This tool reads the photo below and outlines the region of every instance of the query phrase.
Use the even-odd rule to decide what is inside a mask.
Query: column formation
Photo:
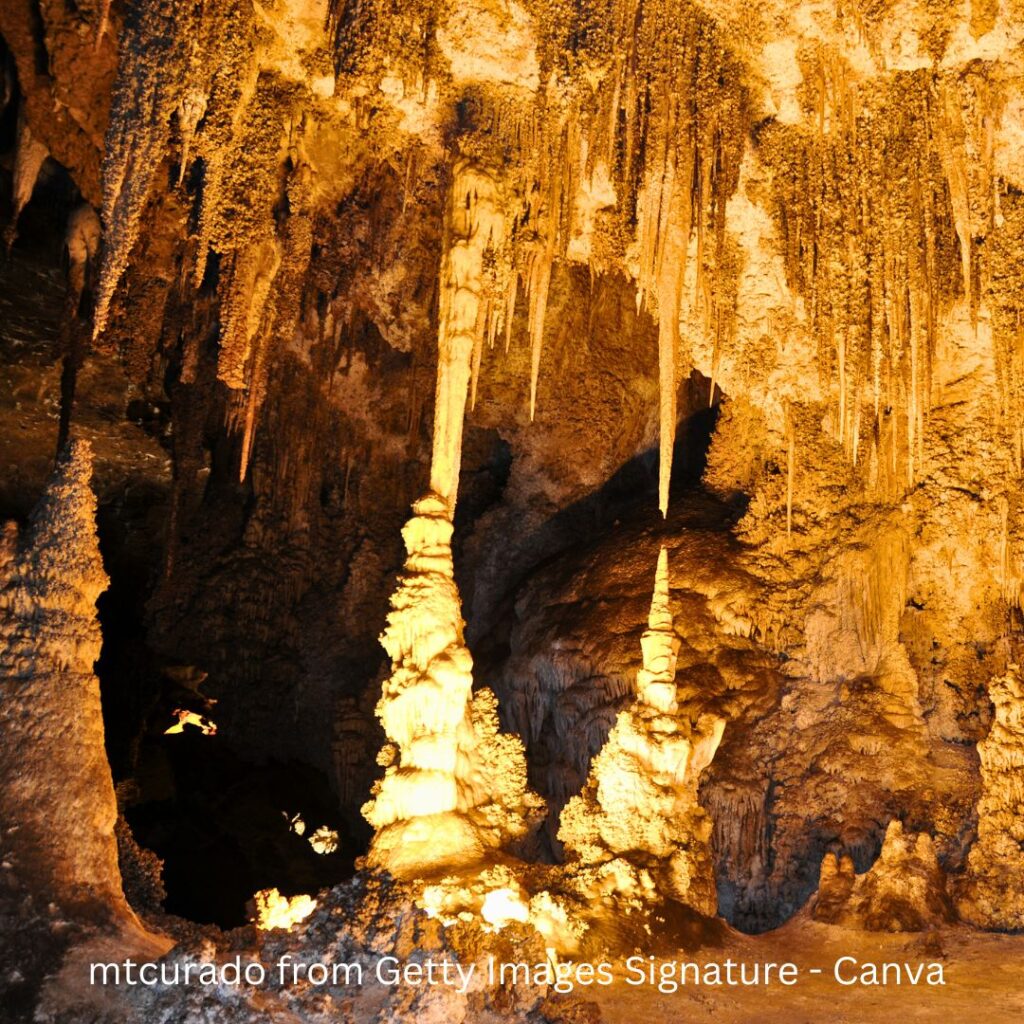
[[[430,491],[413,505],[413,514],[402,530],[408,557],[393,598],[382,642],[392,661],[392,673],[384,684],[377,712],[389,740],[378,758],[386,769],[363,813],[377,831],[366,862],[371,867],[385,869],[400,877],[420,877],[473,865],[526,830],[528,807],[525,755],[519,738],[499,733],[495,699],[489,689],[473,694],[472,658],[464,640],[460,597],[454,578],[451,547],[452,519],[457,495],[463,428],[474,346],[487,321],[485,254],[500,243],[503,227],[499,190],[494,178],[477,164],[460,158],[453,170],[446,216],[446,240],[441,269],[437,375]]]

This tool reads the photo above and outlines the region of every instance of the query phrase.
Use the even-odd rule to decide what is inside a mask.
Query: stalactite
[[[960,149],[950,143],[949,115],[932,116],[935,105],[948,106],[949,101],[924,73],[906,73],[874,91],[852,94],[843,74],[826,61],[822,64],[823,113],[815,136],[797,127],[776,126],[764,137],[767,159],[782,170],[774,179],[777,210],[785,241],[788,279],[810,300],[812,327],[818,340],[818,369],[823,388],[834,396],[831,417],[836,441],[856,467],[862,433],[867,429],[885,448],[871,464],[891,468],[874,478],[876,487],[912,487],[921,471],[936,334],[935,295],[955,292],[955,275],[960,277],[966,300],[973,304],[969,263],[963,263],[964,241],[971,242],[969,188]],[[869,394],[874,423],[862,424],[862,405]]]
[[[234,256],[227,276],[228,284],[222,306],[222,323],[217,375],[230,389],[243,390],[247,383],[247,368],[252,352],[253,341],[262,327],[268,299],[281,262],[280,245],[274,237],[254,244]]]
[[[534,251],[530,257],[527,284],[528,310],[528,333],[530,340],[531,359],[529,412],[531,423],[535,417],[538,385],[548,298],[554,254],[553,233],[549,227],[547,240],[542,251]]]
[[[549,86],[538,93],[534,110],[517,101],[481,99],[480,122],[490,129],[473,142],[495,162],[510,166],[506,202],[511,262],[520,272],[510,276],[505,316],[506,348],[510,342],[518,276],[522,278],[528,301],[527,331],[530,350],[530,417],[536,416],[546,305],[553,261],[566,257],[572,234],[574,204],[582,182],[591,181],[597,161],[603,159],[614,196],[615,216],[593,243],[587,259],[591,266],[612,265],[624,255],[637,280],[638,302],[659,319],[660,508],[667,512],[676,421],[676,394],[681,375],[679,321],[685,305],[701,313],[707,330],[716,320],[716,303],[728,301],[719,251],[725,244],[725,201],[736,185],[744,135],[745,95],[733,62],[710,18],[686,0],[615,0],[584,36],[564,9],[545,6],[540,22],[542,66],[550,69]],[[593,78],[580,75],[581,62],[565,60],[567,52],[599,61],[614,54],[604,74]],[[560,114],[553,113],[559,89],[571,98]],[[687,251],[694,240],[696,257],[691,268]],[[683,297],[690,272],[694,289]]]
[[[179,186],[183,181],[189,164],[190,148],[198,126],[206,112],[209,97],[201,90],[192,88],[185,91],[178,104],[176,112],[181,140],[181,150],[178,179]]]
[[[497,184],[490,174],[467,160],[459,159],[454,167],[446,214],[448,238],[441,266],[438,343],[438,371],[435,396],[435,416],[431,470],[431,490],[444,498],[450,509],[454,510],[457,493],[464,419],[474,348],[486,324],[486,296],[484,292],[484,258],[486,253],[500,245],[504,234],[504,218]]]
[[[111,0],[101,0],[100,15],[98,20],[95,38],[95,48],[98,50],[109,27],[109,20]]]
[[[9,223],[4,233],[4,241],[9,252],[17,236],[17,225],[21,212],[30,200],[43,164],[49,154],[45,145],[34,136],[22,110],[18,118],[11,201],[12,209]]]
[[[259,69],[256,63],[242,64],[239,55],[232,61],[228,61],[214,78],[210,95],[207,128],[201,149],[204,160],[204,178],[195,251],[193,282],[198,287],[203,281],[211,247],[222,253],[229,252],[236,238],[244,238],[249,218],[235,215],[238,200],[248,191],[251,200],[257,161],[261,155],[260,164],[274,164],[266,159],[268,143],[265,136],[270,134],[257,99]],[[242,176],[228,162],[231,153],[243,155],[243,167],[250,170],[249,180],[240,189],[232,189],[233,182]]]
[[[170,0],[145,0],[129,8],[126,15],[120,45],[119,71],[106,134],[103,173],[103,206],[104,248],[94,312],[94,337],[100,336],[106,328],[111,301],[128,264],[139,233],[140,222],[157,169],[164,160],[170,129],[170,118],[178,102],[185,79],[187,43],[195,28],[190,8],[183,8]]]

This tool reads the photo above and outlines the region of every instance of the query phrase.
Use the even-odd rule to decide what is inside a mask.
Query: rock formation
[[[451,524],[446,501],[436,494],[419,500],[403,532],[409,552],[382,641],[393,662],[392,674],[385,683],[377,712],[389,741],[379,757],[386,770],[363,814],[377,830],[368,857],[369,866],[388,870],[397,877],[417,877],[474,866],[525,832],[531,803],[527,793],[525,759],[519,738],[499,733],[494,696],[485,688],[473,695],[472,659],[462,637],[463,621],[451,563]]]
[[[246,883],[228,924],[242,921],[251,892],[313,893],[333,857],[330,880],[357,876],[343,896],[317,894],[317,911],[252,941],[260,951],[338,949],[339,916],[381,912],[393,929],[447,949],[454,928],[577,956],[621,907],[693,909],[752,933],[793,928],[833,934],[799,909],[865,929],[926,926],[946,919],[942,877],[976,927],[1021,928],[1018,732],[1024,606],[1024,9],[1020,0],[0,0],[0,213],[11,256],[0,265],[0,518],[25,519],[66,436],[89,438],[110,584],[100,675],[112,772],[152,837],[192,836],[166,817],[197,798],[196,830],[179,862],[161,851],[169,905],[221,877]],[[104,773],[92,666],[96,582],[42,585],[28,547],[7,531],[4,591],[13,684],[63,677],[94,688],[90,715],[74,719],[94,744],[66,805],[83,809],[85,776]],[[283,824],[296,811],[273,784],[248,796],[268,844],[221,842],[226,778],[289,776],[287,787],[323,790],[335,852],[321,855]],[[193,665],[216,704],[216,736],[174,726],[162,665]],[[3,764],[66,764],[50,732],[29,740],[30,718],[4,711]],[[274,993],[267,1012],[344,1016],[339,993]],[[231,1019],[225,1001],[163,991],[143,1010]],[[14,833],[46,853],[39,871],[75,875],[60,828]],[[92,843],[74,841],[112,901],[107,803]],[[388,1005],[401,1015],[471,1016],[488,1008],[470,998]],[[126,848],[148,906],[160,900],[154,867]],[[19,815],[53,771],[2,796]],[[86,638],[64,659],[59,627]],[[261,877],[284,862],[306,879]],[[79,511],[46,529],[80,531]]]
[[[874,931],[922,931],[951,922],[954,916],[947,891],[945,875],[939,865],[931,838],[925,833],[906,833],[898,819],[888,824],[880,855],[868,871],[858,875],[849,856],[828,852],[822,862],[818,891],[811,904],[814,920]]]
[[[3,569],[0,668],[4,686],[0,710],[4,740],[0,754],[0,814],[4,854],[25,884],[42,898],[69,906],[98,905],[123,909],[115,830],[117,808],[111,774],[105,751],[99,684],[93,669],[102,645],[95,603],[108,584],[96,540],[96,500],[91,489],[91,453],[87,442],[74,441],[64,454],[32,518],[30,531],[20,550]]]
[[[982,778],[982,794],[978,804],[977,838],[968,855],[965,873],[957,894],[957,909],[963,919],[980,927],[1013,930],[1024,929],[1024,687],[1018,666],[1010,665],[1006,674],[993,680],[988,689],[995,711],[995,717],[988,735],[978,745]]]
[[[620,714],[599,754],[593,760],[590,777],[582,793],[571,799],[562,812],[558,837],[565,845],[572,869],[580,873],[580,882],[595,898],[613,893],[652,902],[671,897],[711,917],[718,906],[708,843],[712,826],[696,798],[700,775],[715,755],[726,722],[706,713],[693,722],[678,707],[675,660],[679,646],[671,615],[668,552],[661,548],[647,630],[642,637],[643,667],[638,671],[636,702]]]
[[[385,683],[377,711],[388,740],[379,759],[386,771],[364,813],[376,830],[367,863],[404,878],[472,867],[526,832],[529,802],[523,746],[517,738],[500,734],[494,694],[484,688],[473,696],[472,658],[464,640],[461,604],[452,563],[452,519],[458,488],[463,426],[473,358],[487,328],[488,314],[484,286],[484,257],[502,238],[492,178],[463,160],[454,167],[448,211],[447,243],[441,269],[437,380],[430,493],[416,503],[402,533],[408,554],[382,641],[392,661],[392,673]]]

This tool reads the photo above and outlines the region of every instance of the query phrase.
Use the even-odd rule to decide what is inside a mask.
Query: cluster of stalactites
[[[118,71],[107,132],[103,172],[103,255],[97,290],[93,332],[97,337],[107,329],[113,298],[128,267],[159,167],[177,159],[176,184],[186,197],[195,192],[197,230],[187,249],[179,287],[198,289],[203,282],[211,251],[220,257],[221,332],[217,376],[234,393],[228,404],[229,426],[241,433],[240,477],[245,477],[250,460],[257,417],[264,397],[273,341],[290,336],[298,317],[303,280],[312,251],[312,171],[304,150],[305,121],[302,89],[261,68],[252,10],[234,0],[210,0],[199,13],[162,0],[144,0],[130,9],[121,32]],[[182,381],[193,381],[198,359],[194,340],[187,343],[183,354]],[[202,170],[202,189],[194,190],[188,174],[198,163]]]
[[[477,129],[464,140],[465,148],[493,164],[506,167],[505,189],[507,235],[497,289],[504,289],[505,302],[496,302],[489,338],[493,339],[504,323],[507,345],[518,294],[526,296],[530,365],[529,416],[535,418],[552,266],[557,259],[586,260],[594,272],[625,266],[636,278],[639,304],[659,320],[660,509],[667,512],[676,422],[676,394],[682,374],[680,319],[684,311],[699,314],[708,325],[719,320],[718,303],[728,290],[718,286],[718,254],[724,235],[726,200],[736,186],[745,128],[745,99],[740,72],[709,17],[684,0],[622,1],[609,4],[607,20],[576,33],[559,11],[540,16],[540,50],[555,54],[554,38],[571,40],[576,59],[564,66],[552,56],[546,86],[534,98],[474,95]]]
[[[829,418],[833,435],[855,466],[864,464],[866,484],[880,494],[898,494],[914,484],[922,472],[939,324],[957,303],[968,330],[978,333],[981,308],[991,302],[1001,413],[1021,467],[1023,410],[1020,399],[1019,302],[1021,224],[1004,216],[1003,185],[994,177],[992,129],[999,101],[974,75],[936,78],[930,71],[906,72],[875,88],[857,88],[846,79],[841,61],[820,61],[818,114],[809,127],[777,125],[761,136],[762,161],[773,168],[776,211],[784,242],[789,280],[806,299],[817,344],[821,388],[832,397]]]
[[[679,645],[671,617],[667,550],[661,549],[648,627],[642,638],[643,666],[638,673],[636,702],[620,714],[601,752],[595,757],[583,792],[569,801],[562,813],[559,835],[570,857],[570,870],[583,890],[592,895],[610,888],[627,896],[656,901],[670,896],[706,915],[716,912],[716,900],[709,846],[711,823],[697,801],[697,787],[701,773],[713,759],[724,730],[724,720],[709,714],[700,714],[695,721],[680,712],[676,692],[676,661]]]
[[[487,186],[464,214],[479,219],[494,254],[479,298],[468,302],[481,310],[480,324],[462,325],[473,340],[470,403],[475,402],[483,348],[504,330],[507,347],[519,294],[527,300],[530,355],[529,416],[535,418],[552,268],[557,258],[583,258],[595,269],[627,265],[636,276],[640,302],[658,317],[661,451],[659,505],[667,511],[680,365],[679,319],[683,305],[696,305],[710,318],[717,290],[708,284],[727,197],[737,180],[744,100],[738,71],[718,36],[713,20],[686,0],[610,0],[605,11],[566,11],[555,5],[534,11],[547,86],[534,94],[480,96],[479,124],[463,136],[474,163],[510,168],[499,197]],[[286,332],[274,307],[299,301],[282,272],[287,244],[275,224],[281,166],[303,167],[293,139],[281,137],[280,98],[262,98],[267,83],[252,52],[252,19],[228,0],[205,4],[200,15],[181,16],[168,0],[142,0],[126,20],[104,164],[104,256],[97,293],[95,333],[105,330],[114,293],[127,267],[156,171],[176,140],[179,186],[195,157],[203,162],[197,236],[190,250],[193,286],[201,283],[211,249],[221,255],[222,349],[218,377],[241,395],[232,407],[232,422],[244,431],[241,472],[248,468],[255,419],[265,390],[266,348]],[[331,3],[330,25],[344,82],[396,74],[422,84],[444,73],[437,60],[435,4],[345,3]],[[585,233],[602,236],[574,253],[582,215],[593,219],[594,202],[602,204],[599,230],[588,221]],[[683,286],[692,248],[696,253],[693,293]],[[581,187],[598,196],[582,214],[577,200]],[[188,357],[182,371],[187,380],[196,360]],[[439,471],[451,478],[451,466],[435,459]],[[446,494],[451,481],[439,480],[433,489]],[[289,183],[287,209],[296,210]]]
[[[104,232],[103,252],[95,302],[94,336],[99,337],[106,329],[112,300],[130,261],[132,251],[138,239],[142,218],[157,171],[166,156],[171,129],[171,118],[185,84],[188,65],[189,40],[195,38],[196,28],[192,10],[165,0],[143,0],[127,9],[119,44],[119,74],[114,88],[104,147],[102,220]]]

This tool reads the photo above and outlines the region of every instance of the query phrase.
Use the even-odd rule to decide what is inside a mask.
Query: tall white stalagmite
[[[569,854],[580,886],[589,897],[612,892],[643,899],[672,897],[707,915],[716,911],[715,887],[708,844],[712,825],[696,798],[700,774],[711,761],[723,736],[724,720],[712,714],[700,714],[696,720],[681,712],[677,700],[676,661],[680,643],[674,629],[670,606],[668,550],[661,548],[647,629],[641,639],[643,665],[637,675],[637,699],[629,709],[620,713],[603,749],[593,760],[590,776],[581,794],[569,801],[562,813],[559,836]]]
[[[503,223],[495,180],[478,166],[461,159],[454,168],[447,213],[446,248],[442,259],[436,397],[430,492],[416,503],[403,532],[408,555],[381,640],[394,665],[376,710],[389,740],[379,757],[386,770],[363,813],[376,829],[367,863],[401,877],[420,877],[473,865],[526,830],[526,818],[534,804],[527,795],[525,756],[519,739],[499,733],[495,698],[489,689],[473,694],[472,658],[463,638],[464,625],[451,557],[452,516],[457,495],[463,425],[474,347],[488,323],[484,259],[487,248],[501,239]]]

